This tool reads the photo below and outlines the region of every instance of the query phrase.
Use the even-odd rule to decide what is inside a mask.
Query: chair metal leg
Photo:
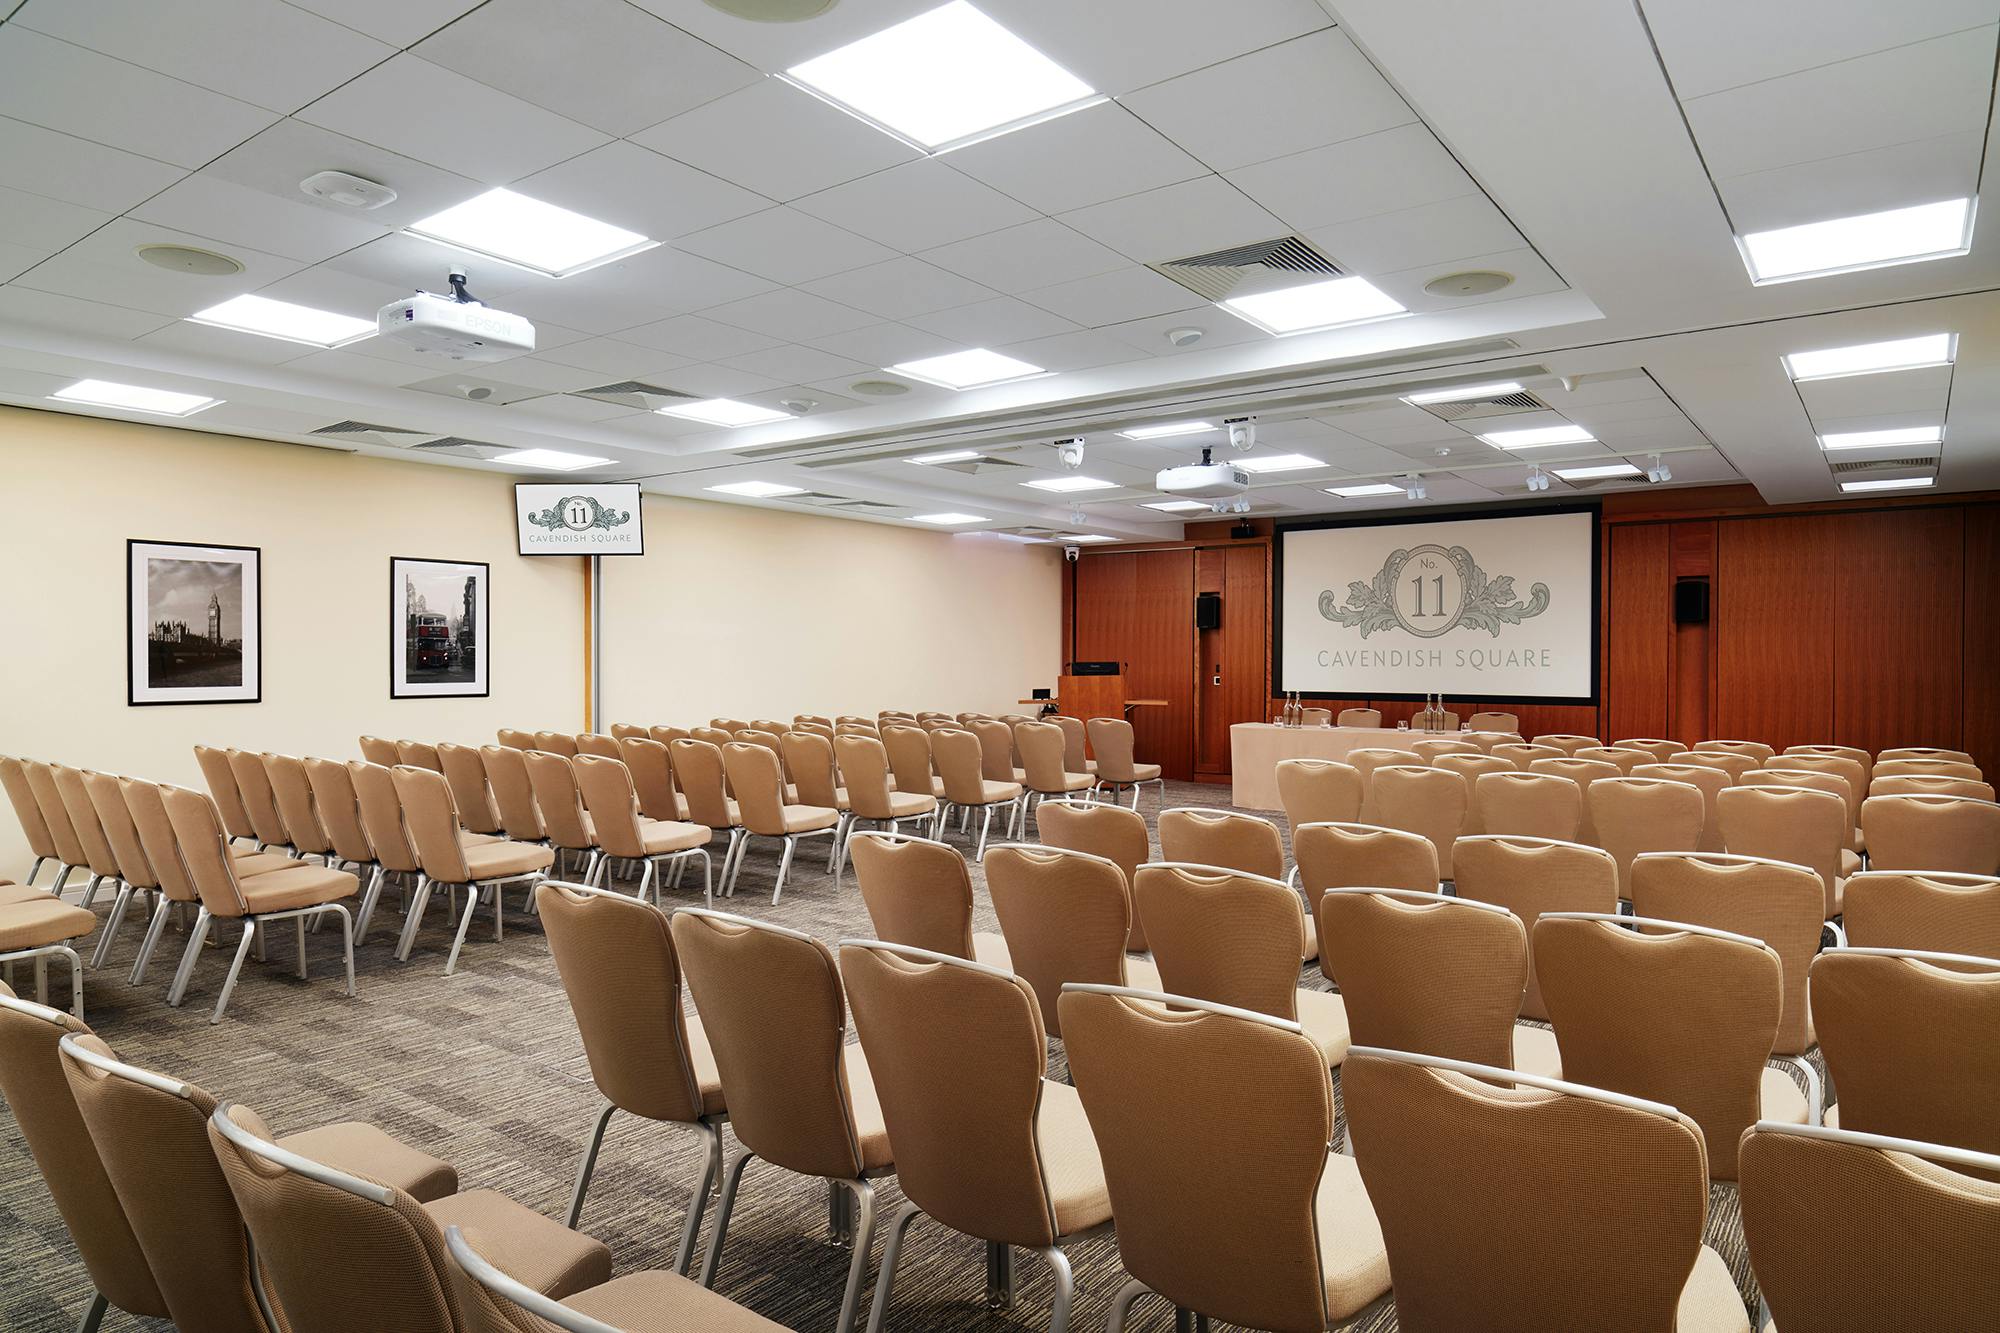
[[[1066,1333],[1075,1291],[1073,1269],[1068,1257],[1058,1245],[1036,1251],[1051,1268],[1054,1286],[1049,1333]]]
[[[297,955],[297,974],[300,979],[307,979],[306,933],[306,921],[304,916],[296,916],[294,920]]]
[[[86,888],[78,905],[86,911],[90,909],[96,893],[106,877],[99,874],[93,874]]]
[[[24,885],[31,886],[47,858],[43,856],[36,856],[29,871],[23,881]]]
[[[199,909],[194,927],[190,933],[183,957],[170,986],[167,1001],[170,1007],[178,1007],[182,1002],[195,965],[207,936],[212,919],[205,906]]]
[[[354,926],[353,919],[347,908],[341,904],[330,904],[331,910],[339,915],[342,923],[344,964],[347,987],[346,994],[351,998],[357,994],[354,961]],[[324,918],[325,913],[316,914],[316,921]]]
[[[252,943],[260,935],[259,922],[245,922],[244,933],[210,1019],[212,1025],[218,1023],[222,1017]]]
[[[704,1168],[696,1190],[690,1200],[676,1259],[675,1273],[686,1276],[692,1264],[701,1222],[709,1197],[720,1182],[723,1172],[723,1147],[720,1126],[704,1122],[696,1125],[706,1139]]]
[[[775,906],[780,898],[797,845],[796,837],[788,835],[783,839],[784,847],[773,892],[772,902]]]
[[[700,1279],[701,1286],[712,1289],[726,1238],[727,1229],[735,1198],[743,1172],[755,1154],[746,1149],[739,1154],[729,1167],[720,1201],[712,1235],[703,1264]]]
[[[834,1182],[845,1191],[851,1189],[855,1205],[855,1214],[852,1221],[852,1254],[840,1313],[835,1333],[852,1333],[857,1318],[861,1289],[865,1279],[869,1253],[876,1221],[876,1190],[865,1180]]]
[[[428,876],[419,872],[416,888],[405,909],[405,920],[395,953],[398,962],[407,961],[434,887]]]
[[[479,904],[480,891],[477,885],[467,884],[466,889],[466,904],[455,939],[447,959],[445,975],[453,975],[464,942],[468,934]],[[498,890],[497,884],[494,888],[497,898]]]
[[[986,1308],[997,1312],[1013,1307],[1015,1291],[1015,1268],[1012,1247],[988,1241],[986,1245]]]
[[[365,942],[366,933],[382,889],[385,876],[383,868],[378,864],[374,869],[361,899],[359,917],[356,924],[355,935],[357,943]]]
[[[648,901],[651,892],[656,869],[656,863],[652,858],[642,860],[642,869],[639,888],[636,895],[639,901]]]
[[[617,1108],[607,1100],[596,1120],[577,1173],[564,1224],[568,1229],[575,1230],[608,1123]]]
[[[1175,1315],[1175,1323],[1176,1333],[1195,1333],[1195,1315],[1190,1311],[1176,1306]]]
[[[1108,1319],[1107,1333],[1123,1333],[1132,1306],[1139,1296],[1152,1294],[1150,1287],[1134,1278],[1123,1285],[1114,1298]]]
[[[983,807],[983,816],[975,856],[975,862],[983,862],[983,856],[986,846],[993,816],[993,806],[989,804]]]
[[[131,885],[122,881],[89,963],[90,971],[101,968],[108,954],[113,939],[123,920],[134,892]]]
[[[835,872],[837,855],[851,814],[846,811],[841,811],[837,820],[827,862],[827,871],[830,875]]]
[[[165,928],[172,905],[162,892],[154,906],[150,922],[139,953],[128,977],[128,984],[136,986],[142,982],[150,961]]]
[[[866,1333],[882,1333],[888,1307],[892,1298],[893,1281],[901,1256],[901,1250],[909,1227],[921,1210],[913,1203],[905,1203],[892,1218],[889,1226]]]
[[[61,897],[70,874],[76,867],[68,863],[60,863],[58,876],[51,887],[50,892],[57,898]]]
[[[100,1292],[93,1292],[93,1299],[87,1307],[78,1326],[78,1333],[97,1333],[108,1307],[108,1299]]]

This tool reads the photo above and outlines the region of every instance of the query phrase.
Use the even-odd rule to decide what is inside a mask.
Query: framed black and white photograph
[[[484,697],[491,693],[488,678],[489,646],[489,566],[485,563],[395,557],[391,561],[391,698]]]
[[[261,548],[128,539],[128,705],[252,703],[261,701]]]

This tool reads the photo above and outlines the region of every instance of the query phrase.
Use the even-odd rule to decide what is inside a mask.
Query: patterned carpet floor
[[[170,932],[142,989],[124,983],[141,934],[129,919],[106,968],[86,982],[88,1020],[123,1058],[199,1084],[218,1096],[253,1106],[283,1133],[337,1120],[365,1120],[456,1165],[464,1188],[494,1188],[547,1215],[561,1217],[598,1099],[545,939],[533,919],[510,909],[505,940],[494,942],[487,913],[476,923],[455,976],[442,975],[450,938],[442,911],[433,911],[406,966],[390,957],[400,916],[386,893],[382,913],[357,957],[358,996],[340,993],[338,936],[322,933],[309,939],[310,978],[296,979],[289,932],[275,932],[268,963],[248,962],[221,1025],[206,1022],[229,959],[211,948],[199,963],[184,1008],[167,1009],[163,996],[184,937]],[[738,1199],[717,1290],[796,1331],[832,1329],[849,1259],[827,1236],[825,1187],[763,1166],[750,1169]],[[622,1116],[614,1118],[579,1226],[611,1247],[617,1272],[669,1266],[702,1159],[695,1137],[683,1131]],[[26,1333],[72,1330],[90,1293],[87,1277],[9,1113],[0,1114],[0,1248],[9,1258],[0,1293],[0,1328]],[[1017,1300],[1007,1312],[985,1308],[983,1246],[921,1221],[911,1231],[888,1323],[894,1331],[1046,1329],[1050,1280],[1032,1256],[1017,1258]],[[777,851],[763,843],[748,856],[731,909],[809,932],[828,942],[871,932],[851,875],[841,888],[802,850],[779,905],[769,903]],[[1072,1328],[1101,1329],[1123,1277],[1113,1238],[1086,1241],[1072,1251],[1077,1288]],[[1728,1263],[1750,1308],[1757,1302],[1733,1186],[1713,1186],[1707,1240]],[[1172,782],[1167,805],[1227,806],[1228,787]],[[1133,1329],[1170,1330],[1171,1312],[1154,1300],[1141,1303]],[[106,1333],[168,1329],[170,1325],[111,1312]],[[998,930],[975,865],[980,930]],[[1394,1310],[1381,1311],[1359,1326],[1370,1333],[1395,1329]],[[884,1219],[902,1202],[892,1179],[877,1196]],[[1302,985],[1328,988],[1314,966],[1302,972]],[[66,1004],[67,983],[52,981],[51,1003]],[[699,904],[699,892],[669,892],[668,900]],[[1158,812],[1150,792],[1140,807],[1150,820]],[[1053,1072],[1066,1075],[1057,1042]]]

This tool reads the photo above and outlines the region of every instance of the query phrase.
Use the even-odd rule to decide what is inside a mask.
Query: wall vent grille
[[[1921,472],[1935,469],[1940,461],[1937,456],[1861,461],[1829,462],[1830,471],[1835,475],[1850,475],[1860,473],[1897,471]]]
[[[696,395],[643,381],[627,380],[572,392],[574,396],[641,409],[651,410],[670,403],[696,400]]]
[[[1522,391],[1484,398],[1460,400],[1418,405],[1421,409],[1442,420],[1449,422],[1495,418],[1530,412],[1549,410],[1549,406],[1531,392]]]

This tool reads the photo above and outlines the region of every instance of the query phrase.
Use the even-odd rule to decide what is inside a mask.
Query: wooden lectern
[[[1122,674],[1104,675],[1065,675],[1059,677],[1057,703],[1061,714],[1082,719],[1101,717],[1125,718],[1127,704],[1125,678]]]

